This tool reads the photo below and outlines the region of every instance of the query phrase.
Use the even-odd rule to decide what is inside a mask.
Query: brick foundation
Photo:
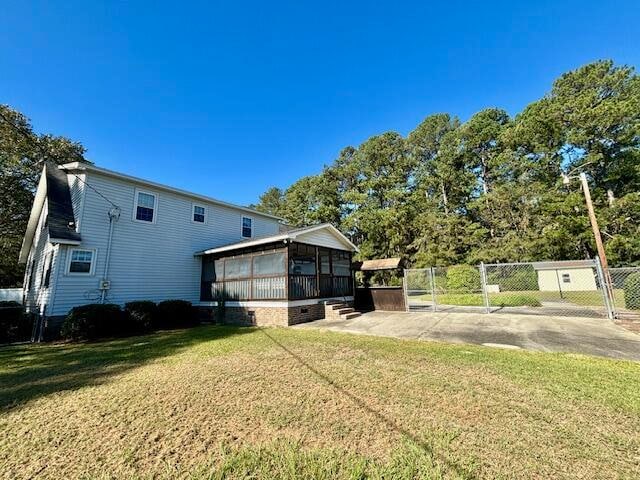
[[[227,324],[253,326],[287,326],[324,318],[325,310],[324,305],[317,303],[307,305],[291,307],[276,306],[272,307],[258,307],[246,306],[240,307],[226,305],[225,310],[223,323]],[[200,315],[201,320],[212,321],[218,321],[215,311],[216,307],[199,307]]]

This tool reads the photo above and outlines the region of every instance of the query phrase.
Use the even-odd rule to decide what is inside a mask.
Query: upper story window
[[[95,254],[95,250],[75,249],[71,249],[67,269],[67,273],[72,274],[89,275],[93,275],[93,270]]]
[[[192,220],[197,223],[205,223],[206,219],[206,208],[203,206],[197,205],[193,205]]]
[[[253,236],[252,233],[252,222],[253,222],[252,218],[243,216],[242,219],[242,237],[246,238],[250,238]]]
[[[152,223],[155,223],[157,204],[157,195],[148,192],[136,191],[135,202],[136,203],[135,216],[134,215],[135,220]]]

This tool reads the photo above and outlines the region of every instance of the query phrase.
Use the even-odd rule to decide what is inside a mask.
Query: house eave
[[[255,215],[277,220],[284,223],[284,219],[280,217],[262,212],[246,207],[226,202],[207,196],[195,193],[136,177],[88,164],[76,162],[61,165],[59,168],[65,171],[83,171],[94,172],[152,188],[169,192],[189,197],[193,199],[207,202]]]
[[[348,250],[357,252],[358,248],[351,242],[336,228],[330,224],[321,224],[316,226],[291,231],[282,234],[264,237],[250,241],[246,240],[201,251],[195,252],[193,256],[200,256],[221,253],[236,250],[243,248],[252,247],[271,243],[291,241],[297,241],[301,236],[315,231],[321,229],[330,229],[334,234]]]

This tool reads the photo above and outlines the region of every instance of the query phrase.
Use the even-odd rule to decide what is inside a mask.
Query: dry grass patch
[[[308,330],[202,327],[96,344],[23,346],[0,349],[0,469],[8,478],[161,477],[212,478],[460,478],[635,478],[640,472],[640,369],[639,364],[572,355],[532,353],[358,336]]]

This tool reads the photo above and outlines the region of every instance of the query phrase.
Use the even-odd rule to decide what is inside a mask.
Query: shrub
[[[126,317],[127,330],[133,333],[143,333],[152,331],[154,326],[158,324],[158,307],[153,301],[134,301],[125,304],[124,310]]]
[[[124,322],[124,316],[122,311],[118,305],[110,304],[90,304],[72,308],[64,321],[61,331],[61,335],[65,338],[75,340],[91,340],[114,336],[120,336],[127,333]]]
[[[464,293],[473,293],[479,291],[481,287],[480,271],[476,268],[468,265],[458,265],[447,268],[447,290],[451,292]]]
[[[14,301],[0,301],[0,343],[6,343],[30,339],[32,325],[31,318],[25,313],[22,305]]]
[[[624,299],[626,308],[634,310],[640,310],[640,272],[634,273],[628,276],[624,283]]]
[[[182,300],[169,300],[158,303],[158,326],[161,328],[182,328],[196,325],[198,322],[196,311],[190,302]]]

